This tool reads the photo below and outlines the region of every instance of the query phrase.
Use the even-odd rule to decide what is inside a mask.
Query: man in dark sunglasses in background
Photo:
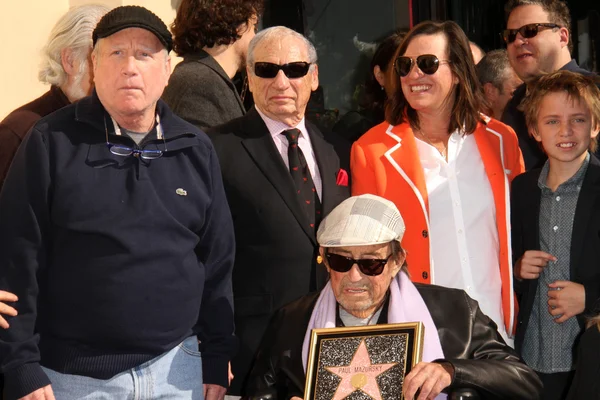
[[[249,380],[248,391],[250,399],[288,399],[297,400],[303,398],[311,329],[421,321],[424,325],[423,358],[405,378],[403,386],[404,398],[409,399],[417,398],[416,393],[420,389],[419,399],[432,399],[442,392],[448,393],[457,389],[473,389],[481,398],[516,399],[528,400],[537,398],[541,384],[535,373],[520,361],[514,350],[505,344],[492,321],[480,311],[478,304],[463,291],[434,285],[413,284],[405,270],[405,250],[400,246],[405,229],[403,219],[394,203],[378,196],[367,194],[347,199],[334,209],[321,223],[317,235],[320,247],[319,260],[330,275],[330,281],[321,292],[307,295],[287,305],[276,313],[265,335]],[[355,389],[370,392],[370,397],[379,398],[372,393],[386,389],[376,384],[377,388],[355,385]],[[370,354],[369,358],[383,359],[381,354]],[[339,398],[352,394],[343,392]],[[359,383],[359,379],[352,379],[353,384]]]
[[[5,395],[7,399],[67,400],[132,398],[142,392],[153,398],[222,400],[228,385],[228,363],[235,348],[231,278],[235,242],[232,222],[214,149],[206,134],[173,114],[160,98],[170,75],[171,34],[158,16],[140,6],[121,6],[104,15],[93,31],[92,61],[95,87],[93,94],[46,117],[34,125],[18,151],[0,195],[0,290],[10,290],[19,297],[14,306],[19,315],[7,318],[11,328],[0,331],[0,369],[6,376]]]
[[[316,127],[305,119],[305,112],[311,92],[318,87],[317,53],[313,45],[302,35],[285,27],[272,27],[259,32],[250,42],[247,61],[247,72],[255,106],[244,116],[208,131],[219,157],[228,202],[233,216],[236,239],[236,248],[233,282],[236,334],[240,341],[239,351],[231,363],[234,376],[229,392],[233,396],[244,395],[243,387],[257,348],[273,312],[285,304],[307,293],[321,289],[327,280],[326,272],[316,266],[317,245],[315,233],[321,218],[349,195],[347,172],[340,169],[339,160],[333,148]]]
[[[526,170],[542,166],[547,158],[540,146],[528,133],[523,112],[518,108],[526,93],[526,84],[536,77],[562,69],[586,75],[593,74],[579,67],[575,60],[570,57],[573,46],[571,39],[571,17],[567,4],[560,0],[510,0],[505,7],[507,18],[507,29],[501,33],[507,45],[507,51],[510,63],[517,74],[525,83],[516,89],[513,97],[507,105],[501,120],[514,129],[519,139],[519,143],[524,159]]]

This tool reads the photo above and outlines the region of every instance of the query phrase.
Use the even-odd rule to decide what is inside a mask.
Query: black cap
[[[139,6],[120,6],[110,11],[101,18],[93,32],[93,44],[95,45],[98,39],[107,37],[123,29],[135,27],[145,29],[155,34],[160,41],[170,53],[172,49],[172,36],[164,22],[157,16],[146,8]]]

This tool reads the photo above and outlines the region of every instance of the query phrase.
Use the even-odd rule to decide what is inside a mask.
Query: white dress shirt
[[[271,135],[275,145],[285,164],[289,170],[288,149],[288,140],[282,133],[283,131],[295,128],[301,132],[298,140],[298,144],[306,160],[318,196],[322,201],[322,181],[313,148],[311,144],[310,137],[307,131],[304,118],[295,126],[289,126],[282,122],[274,120],[268,117],[256,107],[256,109],[266,125]]]
[[[483,162],[474,137],[454,132],[449,138],[447,151],[448,157],[447,162],[433,146],[421,140],[416,140],[419,155],[424,171],[428,196],[430,223],[430,245],[433,263],[432,267],[434,280],[434,284],[464,290],[479,303],[481,310],[495,322],[503,338],[508,339],[504,327],[501,294],[501,279],[499,267],[499,247],[498,230],[496,224],[496,213],[492,189],[486,174]]]

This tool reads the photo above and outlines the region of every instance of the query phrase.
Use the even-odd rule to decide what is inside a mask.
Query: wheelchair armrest
[[[475,389],[467,388],[458,388],[453,390],[452,390],[449,397],[450,400],[479,400],[481,399],[478,393]]]

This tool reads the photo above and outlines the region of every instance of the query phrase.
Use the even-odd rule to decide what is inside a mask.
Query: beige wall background
[[[71,7],[83,4],[103,4],[113,7],[124,5],[140,5],[147,8],[159,16],[167,25],[171,24],[175,17],[175,10],[179,0],[28,0],[0,0],[0,52],[2,59],[0,63],[0,121],[14,109],[38,97],[48,90],[48,86],[41,83],[37,80],[37,74],[40,61],[40,53],[55,22]]]

